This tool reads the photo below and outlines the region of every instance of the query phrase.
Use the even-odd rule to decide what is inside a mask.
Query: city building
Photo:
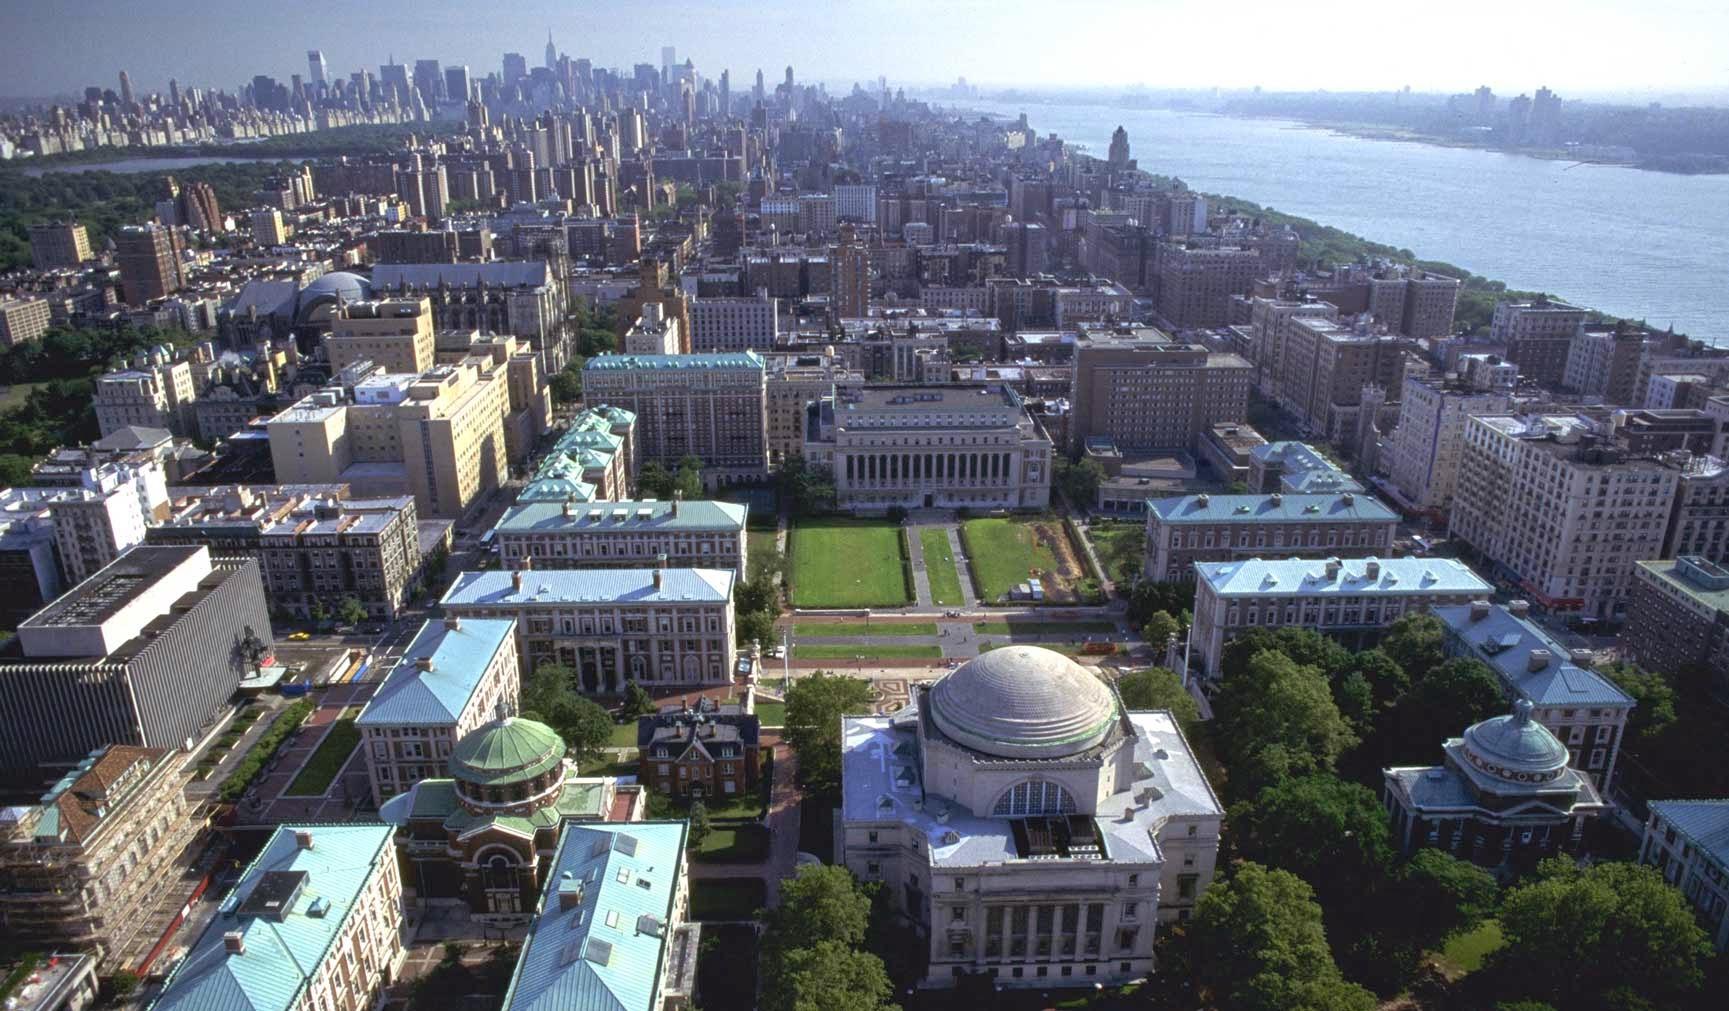
[[[636,416],[635,451],[642,461],[656,461],[672,469],[686,456],[694,456],[703,462],[705,480],[715,483],[761,478],[767,471],[765,427],[765,363],[754,351],[734,353],[677,355],[602,355],[589,360],[584,369],[583,387],[586,399],[623,408]]]
[[[498,488],[508,474],[504,421],[509,412],[507,370],[489,357],[474,355],[454,364],[441,364],[421,374],[392,374],[379,369],[346,371],[336,385],[314,392],[271,419],[266,425],[275,477],[279,484],[347,484],[364,497],[412,494],[422,515],[459,519]]]
[[[438,622],[426,621],[354,723],[360,734],[375,806],[382,806],[386,800],[411,788],[415,782],[441,776],[458,741],[494,718],[500,706],[513,713],[518,707],[520,682],[515,645],[515,626],[510,620],[462,619],[452,616]]]
[[[86,226],[76,221],[57,221],[31,224],[27,230],[33,265],[37,270],[50,270],[60,268],[75,268],[92,259],[93,255]]]
[[[1551,389],[1564,386],[1573,343],[1590,315],[1590,310],[1555,300],[1539,299],[1528,302],[1503,301],[1496,304],[1491,321],[1490,341],[1506,346],[1505,357],[1517,365],[1521,375]],[[1580,376],[1580,369],[1575,369],[1575,377]]]
[[[0,488],[0,577],[10,589],[0,600],[0,626],[12,628],[58,596],[64,585],[57,556],[54,521],[41,500],[54,493],[51,489],[29,488]]]
[[[1068,436],[1071,449],[1083,447],[1091,438],[1109,437],[1124,454],[1193,449],[1200,438],[1216,424],[1244,422],[1253,370],[1248,361],[1234,354],[1210,352],[1203,345],[1174,342],[1155,329],[1133,329],[1117,333],[1096,329],[1076,340]]]
[[[1713,696],[1729,705],[1729,568],[1698,556],[1682,556],[1672,560],[1634,562],[1631,600],[1620,640],[1621,647],[1641,668],[1677,676],[1702,674]]]
[[[140,307],[178,291],[185,285],[179,255],[179,240],[171,228],[153,224],[123,226],[114,235],[115,259],[120,275],[122,300],[131,306]]]
[[[678,353],[682,343],[678,319],[666,316],[662,303],[652,302],[643,304],[640,316],[627,327],[622,343],[622,352],[631,355],[672,355]]]
[[[1194,564],[1254,557],[1301,557],[1391,555],[1398,516],[1372,496],[1352,492],[1298,495],[1275,492],[1271,494],[1219,495],[1207,493],[1150,499],[1147,504],[1144,576],[1153,581],[1185,581],[1192,578]]]
[[[1493,588],[1458,560],[1443,558],[1408,558],[1314,559],[1257,557],[1228,562],[1196,563],[1196,588],[1190,644],[1206,677],[1216,679],[1221,675],[1224,647],[1229,640],[1246,629],[1292,626],[1315,630],[1355,645],[1373,641],[1389,626],[1408,613],[1453,605],[1466,605],[1491,593]]]
[[[22,342],[37,340],[46,333],[52,323],[52,311],[48,299],[25,296],[16,298],[0,297],[0,347],[10,347]]]
[[[133,964],[158,938],[151,930],[149,912],[183,869],[188,847],[202,827],[185,795],[184,753],[177,749],[111,745],[91,752],[34,803],[0,809],[0,930],[10,941],[35,947],[62,947],[90,952],[98,962]]]
[[[1338,321],[1339,308],[1330,302],[1255,297],[1250,299],[1250,320],[1249,357],[1254,365],[1256,386],[1265,397],[1277,398],[1284,375],[1283,355],[1294,321],[1303,318],[1314,318],[1329,321]]]
[[[1359,493],[1364,491],[1361,484],[1313,446],[1304,442],[1280,441],[1256,446],[1249,450],[1246,482],[1251,492],[1297,494],[1326,494]]]
[[[421,298],[389,299],[342,303],[332,317],[330,333],[325,337],[325,347],[332,372],[338,372],[360,362],[370,362],[390,373],[421,374],[434,365],[435,342],[430,299]]]
[[[694,1006],[697,957],[701,941],[701,923],[690,919],[686,859],[688,825],[681,820],[616,826],[568,825],[562,832],[513,977],[502,1004],[503,1011],[535,1011],[552,1007],[617,1011],[688,1011]]]
[[[148,1011],[203,1011],[214,1008],[247,1008],[253,1011],[362,1011],[377,1006],[404,962],[402,885],[389,826],[361,824],[284,825],[278,827],[219,907],[218,912],[171,973]]]
[[[1569,349],[1562,384],[1563,388],[1575,394],[1602,396],[1608,405],[1634,406],[1634,390],[1644,349],[1644,335],[1639,329],[1619,323],[1612,325],[1585,324],[1580,325]]]
[[[766,364],[765,391],[765,424],[770,467],[778,466],[790,458],[803,454],[808,407],[839,389],[855,391],[864,385],[865,378],[862,372],[849,367],[831,348],[819,354],[770,354],[764,356]]]
[[[1320,317],[1300,316],[1289,320],[1280,357],[1281,372],[1276,395],[1282,407],[1291,412],[1308,432],[1347,447],[1355,448],[1367,386],[1383,391],[1402,389],[1408,357],[1418,349],[1412,339],[1374,333],[1361,324],[1352,327]]]
[[[1530,619],[1527,601],[1513,601],[1503,607],[1481,599],[1467,605],[1433,607],[1430,612],[1446,627],[1445,648],[1449,655],[1467,657],[1483,663],[1493,672],[1512,701],[1525,700],[1533,704],[1533,716],[1567,747],[1570,765],[1584,775],[1605,796],[1612,794],[1620,749],[1634,700],[1607,678],[1590,670],[1593,655],[1588,651],[1571,652]]]
[[[754,712],[753,693],[747,689],[746,703],[718,703],[706,696],[698,696],[696,701],[637,718],[638,781],[653,792],[689,799],[718,798],[725,802],[753,798],[761,785],[760,722]]]
[[[196,393],[191,363],[185,359],[176,359],[166,347],[159,347],[139,356],[131,367],[101,375],[95,382],[93,400],[99,430],[103,438],[128,427],[165,429],[176,435],[189,435],[192,431],[191,412]]]
[[[1515,403],[1511,388],[1481,388],[1457,381],[1414,375],[1404,378],[1397,424],[1384,440],[1380,458],[1396,496],[1410,509],[1441,516],[1449,509],[1457,481],[1462,450],[1462,438],[1467,420],[1472,416],[1505,414]]]
[[[576,570],[460,572],[440,603],[446,613],[463,618],[515,619],[521,668],[530,672],[543,663],[561,663],[577,673],[579,689],[595,695],[622,692],[628,680],[650,687],[730,685],[736,652],[732,591],[736,577],[731,569],[663,568]]]
[[[1520,699],[1511,713],[1477,723],[1443,744],[1443,765],[1430,767],[1397,767],[1383,770],[1383,799],[1391,818],[1393,839],[1403,853],[1432,847],[1491,870],[1530,871],[1542,858],[1579,852],[1587,823],[1611,809],[1585,775],[1567,765],[1567,749],[1532,715],[1533,703]]]
[[[988,977],[1002,987],[1096,986],[1143,977],[1153,970],[1153,946],[1159,923],[1187,918],[1213,879],[1223,809],[1169,711],[1128,712],[1107,682],[1060,654],[1034,646],[1009,646],[982,653],[929,687],[914,687],[912,703],[895,715],[843,717],[839,862],[865,883],[879,883],[930,955],[923,986],[949,988],[968,975]]]
[[[1451,536],[1462,541],[1547,609],[1575,611],[1592,618],[1618,619],[1628,603],[1634,562],[1663,556],[1666,531],[1680,482],[1680,472],[1651,459],[1633,456],[1616,447],[1594,422],[1575,415],[1481,416],[1467,420],[1449,529]]]
[[[507,335],[482,335],[474,333],[445,333],[435,337],[435,360],[444,364],[459,364],[468,357],[491,358],[494,368],[503,370],[507,397],[507,412],[503,424],[507,459],[518,465],[531,457],[539,441],[552,428],[552,402],[550,385],[539,355],[521,339]]]
[[[640,466],[636,454],[636,418],[633,412],[607,405],[582,410],[571,419],[551,450],[542,456],[533,477],[517,497],[517,505],[534,502],[579,503],[628,499]]]
[[[804,459],[833,473],[838,507],[854,512],[881,512],[897,506],[907,508],[1044,509],[1049,505],[1053,464],[1051,441],[1013,388],[1000,384],[937,386],[881,385],[835,391],[809,409]]]
[[[28,783],[77,762],[97,748],[117,743],[172,750],[202,736],[250,668],[270,652],[271,629],[258,561],[248,558],[214,558],[204,546],[137,546],[19,625],[16,636],[0,652],[0,724],[9,729],[0,739],[0,777]]]
[[[39,486],[21,491],[34,508],[45,510],[53,528],[55,552],[63,585],[72,587],[116,559],[121,553],[145,540],[148,526],[161,520],[168,512],[168,497],[165,474],[159,461],[146,454],[131,454],[104,462],[95,462],[89,455],[62,464],[56,459],[36,464],[33,475]],[[72,452],[60,451],[71,458]]]
[[[379,298],[427,298],[432,306],[434,330],[506,334],[526,340],[541,356],[548,375],[562,370],[568,360],[565,319],[567,300],[564,278],[546,262],[539,260],[424,264],[376,264],[369,285]]]
[[[254,242],[264,247],[275,247],[284,244],[289,236],[280,208],[266,207],[252,210],[249,215],[251,232]]]
[[[658,559],[675,568],[730,568],[741,583],[747,578],[747,505],[709,500],[673,501],[600,501],[585,503],[535,501],[508,508],[493,529],[493,540],[503,567],[510,569],[638,568],[656,564]]]
[[[769,296],[767,288],[757,290],[755,297],[733,297],[697,298],[690,300],[689,311],[692,325],[691,346],[695,353],[715,353],[754,350],[761,352],[772,350],[779,341],[780,300]]]
[[[1232,296],[1247,295],[1262,272],[1262,259],[1259,250],[1221,246],[1192,246],[1174,243],[1161,243],[1157,249],[1157,308],[1160,316],[1176,328],[1205,328],[1225,325],[1231,321],[1229,307]]]
[[[1729,800],[1667,800],[1650,802],[1640,849],[1639,862],[1655,866],[1669,883],[1678,889],[1697,913],[1716,951],[1729,950],[1729,841]]]

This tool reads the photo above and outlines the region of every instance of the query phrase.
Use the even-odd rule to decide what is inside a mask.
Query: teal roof
[[[1498,604],[1479,612],[1468,604],[1434,607],[1430,611],[1448,630],[1450,652],[1465,652],[1489,666],[1509,691],[1544,708],[1590,706],[1633,707],[1634,700],[1602,675],[1573,662],[1570,650],[1529,620],[1520,618]],[[1537,651],[1545,651],[1549,656],[1532,658]]]
[[[178,967],[169,975],[164,992],[151,1004],[152,1011],[288,1011],[297,1008],[310,979],[314,977],[369,880],[387,860],[393,860],[393,827],[388,825],[280,825]],[[280,918],[247,914],[246,908],[254,890],[273,872],[304,872],[304,883]],[[244,953],[228,953],[223,935],[238,930],[244,938]],[[312,831],[313,847],[300,848],[295,830]]]
[[[454,725],[480,685],[482,676],[501,650],[514,649],[515,622],[510,619],[465,619],[454,630],[443,621],[427,621],[355,723],[360,726],[417,726]],[[422,660],[430,661],[430,669],[423,669]]]
[[[590,358],[584,367],[587,372],[650,369],[764,368],[764,360],[753,351],[731,353],[720,353],[665,355],[608,354]]]
[[[1220,597],[1280,598],[1368,596],[1375,597],[1477,594],[1487,597],[1493,588],[1457,559],[1408,557],[1388,559],[1244,559],[1239,561],[1195,564],[1198,582],[1204,582]],[[1338,569],[1330,579],[1326,574],[1330,562],[1338,562]],[[1372,565],[1376,574],[1368,575]]]
[[[1205,494],[1148,499],[1148,511],[1167,524],[1236,522],[1267,523],[1363,521],[1397,523],[1397,515],[1387,506],[1369,495],[1349,492],[1337,494],[1266,494],[1220,495]]]
[[[570,529],[578,531],[591,530],[604,533],[627,531],[705,532],[710,531],[739,531],[745,528],[748,509],[746,505],[708,500],[678,502],[678,515],[674,517],[672,501],[606,501],[574,506],[567,517],[561,502],[539,501],[513,507],[505,512],[494,528],[501,533],[524,533]]]
[[[566,502],[588,503],[595,500],[597,492],[596,486],[590,483],[559,477],[545,477],[530,482],[517,497],[517,502]]]
[[[524,837],[532,837],[541,830],[556,829],[565,820],[599,820],[605,785],[597,781],[567,781],[561,789],[557,802],[553,805],[537,809],[527,815],[502,813],[474,814],[459,804],[442,819],[443,828],[464,837],[478,829],[503,828]]]
[[[508,717],[487,724],[469,733],[458,742],[451,755],[450,768],[453,776],[465,782],[491,785],[535,778],[551,770],[563,762],[565,743],[557,733],[543,723],[520,717]]]
[[[567,825],[552,861],[547,884],[503,1004],[504,1011],[654,1011],[679,878],[683,875],[686,822],[634,822],[616,827]]]
[[[644,604],[655,603],[725,603],[730,599],[734,576],[733,569],[635,568],[627,569],[505,571],[501,570],[460,572],[440,603],[448,609],[453,606],[481,606],[514,607],[533,604],[594,603]],[[654,584],[657,570],[661,578],[659,587]],[[521,576],[521,589],[516,588],[514,580]]]
[[[1729,800],[1670,800],[1649,802],[1650,811],[1674,827],[1698,848],[1707,852],[1720,863],[1729,865]]]

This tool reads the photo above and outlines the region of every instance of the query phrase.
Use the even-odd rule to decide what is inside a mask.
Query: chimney
[[[1341,495],[1341,501],[1343,505],[1350,506],[1354,504],[1354,495],[1350,493],[1345,493]]]
[[[456,631],[460,630],[460,616],[453,614],[446,614],[443,621],[444,628],[450,631]]]
[[[532,555],[525,555],[523,559],[521,568],[525,570],[531,570],[534,568]]]
[[[675,519],[679,518],[680,512],[680,505],[681,497],[675,496],[670,506],[670,514],[671,518]]]
[[[523,587],[523,570],[513,570],[511,575],[513,591],[520,593]]]
[[[1282,495],[1278,493],[1273,493],[1270,497],[1271,505],[1278,506],[1282,504]]]
[[[1530,606],[1528,601],[1520,599],[1512,601],[1507,605],[1507,609],[1513,616],[1523,619],[1528,617],[1530,612]]]
[[[584,886],[582,881],[570,878],[559,881],[558,892],[559,910],[566,910],[578,907],[582,904],[584,896]]]
[[[435,663],[432,656],[422,656],[416,658],[415,664],[418,669],[425,672],[432,672],[435,668]]]
[[[1331,581],[1337,578],[1342,567],[1342,563],[1340,559],[1336,558],[1329,558],[1325,565],[1326,580]]]
[[[1378,560],[1374,559],[1368,559],[1365,565],[1365,576],[1371,580],[1375,580],[1379,578],[1380,568]]]
[[[1473,600],[1470,605],[1470,620],[1475,621],[1479,621],[1487,617],[1491,606],[1489,600]]]
[[[314,849],[314,841],[312,829],[299,829],[294,832],[298,849],[309,850]]]
[[[244,934],[238,930],[224,932],[223,938],[225,951],[230,954],[237,955],[243,955],[245,951]]]
[[[1530,652],[1527,662],[1527,671],[1532,672],[1541,671],[1547,667],[1553,655],[1548,649],[1535,649]]]
[[[664,568],[657,566],[653,571],[653,585],[656,591],[664,590]]]
[[[562,516],[567,519],[572,516],[571,502],[568,498],[562,502]]]

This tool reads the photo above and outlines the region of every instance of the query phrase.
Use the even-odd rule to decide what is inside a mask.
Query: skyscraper
[[[522,53],[508,52],[503,55],[503,80],[506,85],[512,85],[528,76],[526,60]]]
[[[765,94],[765,81],[763,71],[759,67],[756,72],[753,93],[754,102],[760,103],[764,100]]]
[[[663,81],[670,81],[677,67],[676,50],[675,46],[663,46],[661,50],[661,66]]]
[[[549,69],[555,69],[557,64],[557,49],[553,40],[551,32],[549,28],[548,38],[545,49],[545,66]]]
[[[381,89],[387,98],[399,103],[406,103],[409,96],[408,71],[405,65],[396,63],[392,55],[389,62],[379,67],[379,81]]]
[[[122,70],[119,73],[120,95],[123,106],[129,109],[134,105],[134,94],[128,71]]]
[[[444,81],[439,61],[431,59],[416,60],[414,67],[413,82],[423,101],[430,107],[444,97],[443,92]]]
[[[141,306],[153,299],[162,297],[181,288],[182,282],[174,232],[170,229],[152,224],[140,226],[126,226],[115,234],[116,258],[121,276],[122,298],[130,305]]]
[[[307,52],[309,71],[309,81],[315,86],[328,84],[327,65],[321,50],[313,49]]]
[[[719,81],[719,98],[721,119],[730,118],[731,99],[730,84],[730,72],[723,69]]]
[[[445,68],[444,72],[445,90],[447,99],[454,102],[465,102],[469,100],[472,94],[472,86],[468,67],[464,65],[454,65]]]

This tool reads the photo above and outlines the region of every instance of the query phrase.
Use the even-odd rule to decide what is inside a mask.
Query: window
[[[1139,877],[1138,873],[1131,873],[1128,877],[1128,887],[1134,887],[1138,886],[1138,881]]]
[[[1138,902],[1127,902],[1123,904],[1123,910],[1122,915],[1124,920],[1132,920],[1136,919],[1138,910]]]
[[[867,862],[867,874],[871,876],[881,876],[881,867],[879,862]]]
[[[1057,783],[1038,781],[1027,781],[1016,785],[999,797],[993,809],[993,816],[1004,817],[1036,816],[1075,813],[1077,809],[1073,797]]]
[[[870,831],[868,834],[868,842],[872,844],[878,843],[878,831]]]
[[[951,922],[956,923],[962,923],[966,922],[966,907],[961,905],[955,905],[951,907]]]
[[[955,877],[953,880],[953,887],[955,891],[963,891],[965,887],[965,877]]]

